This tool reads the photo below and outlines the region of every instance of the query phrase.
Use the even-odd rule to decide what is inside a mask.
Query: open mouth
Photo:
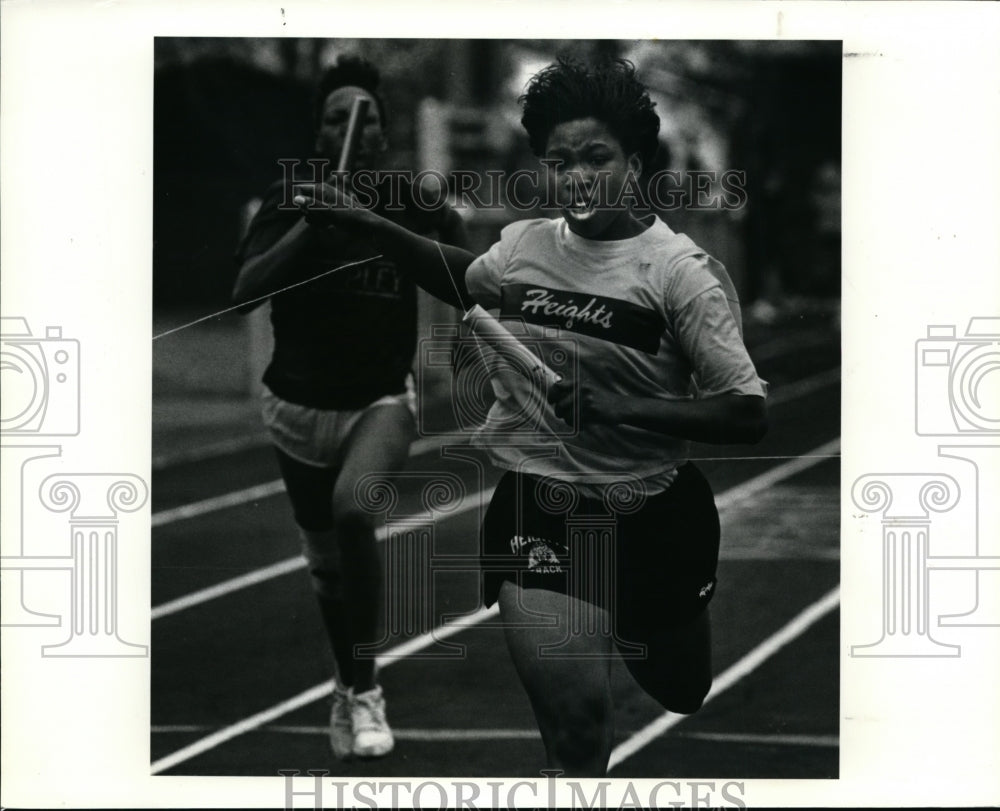
[[[596,206],[592,203],[588,203],[577,202],[563,206],[563,212],[577,221],[587,220],[595,214]]]

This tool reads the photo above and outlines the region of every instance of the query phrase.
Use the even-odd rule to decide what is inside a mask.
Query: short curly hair
[[[634,64],[622,58],[609,58],[590,66],[572,58],[559,58],[556,62],[538,73],[531,79],[524,94],[518,99],[523,111],[521,122],[528,135],[530,147],[536,156],[543,156],[553,127],[562,123],[585,118],[594,118],[604,123],[621,144],[626,154],[639,153],[644,168],[650,165],[657,151],[660,121],[647,89],[637,78]]]
[[[388,123],[384,101],[379,90],[381,78],[379,70],[371,63],[359,56],[345,55],[338,58],[335,64],[325,69],[317,84],[314,102],[314,125],[318,128],[321,124],[325,102],[330,93],[342,87],[352,86],[359,87],[371,93],[375,100],[379,112],[383,127]]]

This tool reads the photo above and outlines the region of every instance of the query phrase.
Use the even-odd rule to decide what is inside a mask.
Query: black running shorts
[[[667,490],[652,496],[636,495],[635,489],[621,485],[609,488],[604,499],[584,498],[566,482],[509,472],[502,477],[484,519],[484,551],[480,560],[486,606],[496,602],[501,584],[508,579],[525,588],[538,588],[569,594],[614,612],[620,632],[645,626],[661,629],[684,624],[704,610],[715,592],[720,533],[718,514],[710,486],[693,463],[681,465],[677,477]]]

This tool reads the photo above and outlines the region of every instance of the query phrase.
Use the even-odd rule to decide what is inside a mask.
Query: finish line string
[[[242,303],[205,316],[153,336],[153,341],[185,329],[208,320],[218,317],[233,311],[238,310],[286,291],[312,282],[332,273],[382,258],[380,254],[336,267],[312,277]]]

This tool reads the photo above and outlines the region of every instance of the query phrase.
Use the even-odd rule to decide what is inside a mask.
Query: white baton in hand
[[[495,318],[479,305],[475,304],[464,314],[463,321],[469,325],[473,333],[482,339],[501,354],[517,360],[533,375],[541,375],[548,385],[561,381],[561,376],[551,369],[538,357],[525,346]]]
[[[350,172],[355,152],[365,126],[365,121],[370,103],[368,98],[361,96],[356,96],[353,101],[346,134],[342,147],[336,172],[339,176]]]

